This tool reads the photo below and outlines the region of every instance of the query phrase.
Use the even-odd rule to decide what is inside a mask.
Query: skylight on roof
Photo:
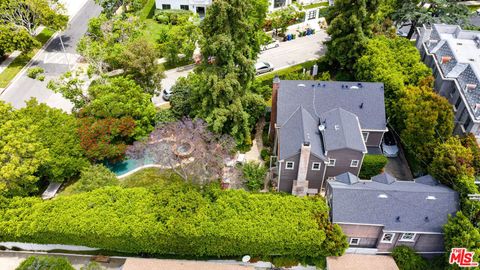
[[[427,196],[426,199],[429,200],[436,200],[436,197],[434,196]]]
[[[380,194],[376,197],[381,198],[385,199],[389,197],[388,196],[387,194]]]

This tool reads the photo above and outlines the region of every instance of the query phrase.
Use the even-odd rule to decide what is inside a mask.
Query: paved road
[[[473,13],[470,18],[471,24],[478,27],[479,25],[480,27],[480,16],[475,13]]]
[[[25,101],[35,96],[39,101],[47,104],[52,107],[57,107],[69,112],[72,107],[71,103],[59,94],[54,93],[46,88],[48,81],[57,77],[66,72],[74,66],[79,57],[76,53],[76,44],[86,31],[88,22],[90,18],[98,16],[101,10],[99,6],[95,5],[93,0],[88,0],[71,20],[66,31],[61,33],[61,36],[65,47],[66,55],[63,51],[59,36],[58,36],[41,52],[37,56],[32,62],[32,66],[39,66],[45,69],[46,80],[42,82],[27,77],[25,72],[16,78],[0,97],[1,99],[11,103],[14,107],[19,108],[25,106]]]
[[[281,42],[279,47],[262,52],[259,56],[259,61],[265,61],[273,64],[276,70],[281,69],[304,62],[318,58],[326,53],[323,43],[328,37],[324,30],[320,30],[314,35],[298,38],[294,40],[286,42]],[[165,72],[166,77],[162,82],[162,88],[170,88],[178,78],[187,76],[191,69],[180,71],[173,69]],[[153,101],[156,106],[166,103],[161,96],[153,98]]]

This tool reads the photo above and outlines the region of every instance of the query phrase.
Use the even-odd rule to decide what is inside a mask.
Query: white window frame
[[[350,238],[349,245],[354,246],[358,246],[360,243],[360,238]],[[351,243],[354,241],[352,240],[357,240],[356,243]]]
[[[369,136],[369,132],[363,131],[362,132],[362,136],[364,140],[365,144],[368,140]]]
[[[350,168],[351,167],[355,167],[356,169],[359,165],[359,160],[351,160]],[[356,162],[355,164],[354,166],[354,162]]]
[[[395,233],[383,233],[382,237],[380,242],[383,243],[392,243],[395,237]],[[386,235],[391,235],[391,239],[390,241],[386,240],[384,240]]]
[[[319,162],[312,162],[311,170],[316,171],[322,170],[321,169],[321,163]],[[315,168],[315,165],[318,165],[318,168]]]
[[[336,163],[336,159],[332,159],[330,158],[329,157],[327,166],[330,167],[334,167]],[[332,162],[333,160],[333,164]]]
[[[403,233],[400,239],[399,240],[399,241],[408,242],[415,242],[416,233]],[[412,237],[410,238],[405,238],[403,237],[407,234],[412,235]]]
[[[328,177],[327,180],[336,180],[336,178],[334,177]]]
[[[292,161],[286,161],[285,165],[285,169],[288,170],[294,170],[294,162]],[[288,166],[291,164],[291,167]]]

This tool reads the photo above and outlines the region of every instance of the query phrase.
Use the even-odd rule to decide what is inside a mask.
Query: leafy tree
[[[185,118],[180,121],[169,123],[165,123],[153,131],[150,135],[147,140],[135,142],[128,150],[127,155],[132,158],[137,159],[142,159],[147,158],[159,164],[169,168],[185,180],[203,185],[219,178],[223,177],[224,160],[230,156],[233,148],[233,140],[228,136],[215,134],[208,130],[205,122],[201,120],[193,120]]]
[[[359,175],[360,179],[368,179],[381,173],[388,162],[388,160],[385,156],[381,155],[376,155],[368,154],[364,156],[364,157]]]
[[[36,173],[43,165],[48,163],[50,159],[49,151],[42,144],[37,136],[36,130],[37,126],[32,126],[30,121],[18,117],[11,106],[1,102],[0,107],[0,142],[0,194],[8,196],[20,196],[27,195],[37,190],[36,183],[38,180]]]
[[[119,181],[115,174],[103,165],[91,165],[93,166],[85,167],[82,171],[79,180],[65,190],[65,193],[72,194],[92,191],[99,188],[107,186],[115,186],[119,185]]]
[[[35,30],[41,25],[48,27],[55,30],[61,30],[67,27],[68,17],[65,13],[65,8],[59,1],[55,0],[2,0],[0,3],[0,22],[3,24],[12,24],[19,28],[27,30],[29,34],[33,36],[35,34]]]
[[[177,117],[189,116],[191,112],[190,94],[191,90],[191,85],[189,81],[191,77],[187,78],[182,77],[177,80],[175,84],[171,89],[172,93],[170,100],[171,110],[173,114]]]
[[[168,33],[166,38],[167,42],[163,43],[161,47],[168,64],[172,65],[176,65],[182,63],[186,63],[191,61],[197,43],[200,37],[200,31],[198,26],[199,22],[197,17],[192,17],[196,19],[194,21],[188,20],[184,23],[180,25],[171,27]],[[180,58],[179,55],[183,55],[183,58]]]
[[[247,188],[252,191],[257,191],[263,188],[264,186],[265,179],[268,169],[264,166],[261,164],[252,161],[246,163],[242,166],[242,170],[243,176],[245,180]]]
[[[461,247],[467,248],[467,250],[475,253],[473,260],[477,262],[480,260],[480,247],[478,243],[480,243],[480,232],[479,228],[472,224],[470,220],[460,211],[454,217],[450,216],[446,225],[443,227],[445,246],[446,251],[450,252],[452,248]],[[450,269],[461,269],[457,266],[450,266]]]
[[[9,24],[0,25],[0,57],[7,53],[10,53],[16,50],[24,51],[28,51],[35,46],[39,45],[39,42],[34,39],[26,30],[22,28],[18,28],[13,25]]]
[[[57,80],[52,80],[48,82],[47,87],[54,92],[62,94],[62,96],[68,100],[73,103],[73,112],[78,113],[80,109],[90,102],[90,97],[84,93],[86,88],[85,81],[80,78],[81,74],[74,73],[70,72],[66,72]]]
[[[156,91],[162,89],[160,84],[161,80],[164,76],[162,65],[157,63],[159,56],[153,43],[143,37],[132,40],[128,43],[127,43],[121,55],[120,65],[124,69],[125,73],[129,75],[147,92],[153,95]]]
[[[78,131],[80,138],[80,143],[85,151],[85,155],[90,159],[94,161],[99,161],[116,159],[120,159],[124,156],[127,146],[126,142],[131,142],[131,138],[135,133],[135,122],[131,117],[113,118],[109,117],[104,119],[96,119],[93,117],[85,117],[79,119],[79,126]]]
[[[110,17],[114,15],[117,9],[122,8],[123,11],[135,11],[139,10],[146,4],[146,0],[95,0],[95,2],[103,8],[103,12],[105,13],[107,17]]]
[[[424,270],[428,269],[427,265],[427,261],[415,252],[415,250],[410,247],[406,246],[398,246],[393,249],[392,256],[398,266],[402,270]]]
[[[99,264],[99,263],[92,261],[88,263],[88,265],[81,267],[80,270],[104,270],[106,269]]]
[[[410,154],[414,156],[417,161],[421,161],[425,164],[429,164],[433,157],[435,146],[439,145],[442,141],[447,140],[451,135],[453,131],[453,113],[452,108],[448,101],[434,92],[430,87],[426,86],[415,87],[411,86],[406,88],[404,96],[398,101],[399,106],[397,118],[399,121],[397,127],[405,147]],[[422,133],[422,137],[417,135]]]
[[[469,133],[465,136],[460,138],[462,145],[467,148],[471,151],[473,156],[472,165],[474,169],[475,170],[474,175],[480,175],[480,148],[477,142],[476,137],[471,133]]]
[[[112,117],[113,118],[132,117],[135,121],[135,138],[140,139],[149,133],[153,128],[153,124],[155,113],[155,109],[149,94],[143,92],[142,88],[129,78],[119,77],[107,79],[105,83],[100,83],[94,84],[89,87],[88,92],[90,102],[83,107],[80,113],[81,116],[92,116],[100,119]]]
[[[392,15],[392,19],[403,26],[410,25],[410,29],[407,36],[407,39],[411,39],[415,31],[416,27],[420,26],[424,24],[441,23],[453,24],[466,23],[468,22],[469,13],[470,13],[467,6],[454,0],[408,0],[404,1],[397,1],[397,8]]]
[[[287,27],[295,23],[299,20],[304,18],[305,14],[306,13],[297,11],[293,6],[288,6],[288,7],[277,10],[269,14],[267,20],[271,22],[271,27],[278,33],[282,35],[286,33]]]
[[[76,129],[77,122],[75,118],[59,109],[50,108],[45,103],[39,104],[35,98],[27,102],[26,106],[18,111],[18,117],[24,120],[30,126],[36,126],[34,133],[45,149],[49,150],[50,159],[40,167],[38,175],[45,177],[50,181],[61,182],[78,174],[82,168],[86,166],[88,162],[84,155]]]
[[[174,114],[170,108],[168,109],[162,109],[158,110],[155,116],[155,121],[156,125],[160,125],[166,123],[174,122],[178,120],[178,119]]]
[[[418,85],[423,78],[431,75],[431,71],[426,65],[422,63],[418,51],[407,39],[401,38],[388,38],[384,36],[376,36],[368,41],[364,52],[355,65],[355,76],[358,81],[383,82],[385,89],[385,99],[387,112],[390,117],[396,116],[396,105],[403,92],[406,85]]]
[[[462,146],[458,138],[456,137],[450,137],[447,141],[435,147],[434,152],[433,159],[429,166],[428,170],[431,175],[445,184],[452,186],[456,180],[457,177],[462,175],[469,176],[473,176],[474,170],[472,166],[472,162],[473,158],[471,150]]]
[[[372,29],[377,20],[376,15],[377,11],[383,0],[361,0],[357,1],[345,0],[336,0],[334,6],[330,8],[326,20],[329,24],[327,31],[332,40],[326,42],[327,48],[327,57],[331,63],[337,64],[343,69],[349,72],[353,71],[353,68],[356,61],[361,56],[368,41],[368,39],[372,37],[373,33]]]
[[[264,20],[265,12],[259,13],[262,8],[257,6],[260,1],[220,0],[212,3],[201,26],[203,38],[200,45],[204,59],[201,65],[196,69],[195,74],[189,76],[189,81],[192,86],[191,91],[191,98],[192,114],[200,118],[205,119],[213,131],[231,134],[238,143],[251,144],[250,130],[251,132],[250,116],[246,110],[243,100],[250,87],[254,77],[254,63],[260,48],[261,37],[260,33],[261,29],[260,20]]]
[[[30,256],[20,264],[21,265],[15,269],[18,270],[33,270],[31,269],[40,270],[73,270],[75,269],[66,258],[61,257],[43,256]]]

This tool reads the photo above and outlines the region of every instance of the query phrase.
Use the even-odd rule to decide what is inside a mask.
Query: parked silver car
[[[384,134],[382,145],[382,149],[384,156],[389,157],[397,157],[399,152],[399,149],[395,138],[393,134],[389,131]]]
[[[263,45],[260,47],[260,50],[263,51],[270,49],[279,47],[280,45],[279,41],[275,40],[272,40],[270,43]]]
[[[258,75],[261,74],[266,73],[272,71],[273,71],[274,68],[273,65],[267,62],[257,62],[255,65],[256,74]]]

